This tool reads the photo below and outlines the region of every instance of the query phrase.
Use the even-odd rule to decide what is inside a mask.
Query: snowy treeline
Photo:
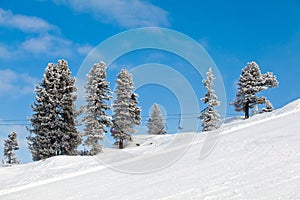
[[[31,135],[27,137],[30,150],[34,161],[57,155],[74,155],[78,154],[77,147],[81,144],[88,147],[84,154],[95,155],[102,151],[101,141],[110,128],[111,134],[120,149],[124,148],[125,143],[132,140],[132,133],[136,132],[135,127],[141,124],[141,109],[138,105],[138,96],[134,91],[133,76],[125,69],[121,70],[117,75],[116,83],[115,98],[111,107],[109,103],[112,98],[112,93],[110,89],[110,83],[106,81],[106,64],[102,61],[96,64],[92,67],[87,75],[86,92],[86,105],[79,111],[75,108],[76,95],[75,78],[71,76],[67,61],[63,60],[59,60],[57,64],[49,63],[45,70],[42,82],[35,87],[36,96],[35,101],[32,106],[33,114],[29,121],[31,125],[28,129]],[[271,102],[264,97],[256,97],[257,93],[267,89],[277,87],[278,83],[276,76],[269,72],[265,74],[261,74],[259,67],[255,62],[250,62],[243,69],[238,84],[238,90],[235,101],[230,104],[235,105],[235,110],[239,112],[243,111],[247,119],[249,116],[249,109],[253,109],[256,104],[264,104],[267,106],[259,112],[269,112],[273,110]],[[210,131],[220,127],[220,115],[216,108],[221,103],[218,99],[213,88],[215,78],[211,67],[206,74],[206,78],[202,82],[207,92],[201,100],[204,104],[207,104],[206,108],[202,110],[199,117],[202,121],[202,131]],[[166,122],[162,115],[160,108],[157,104],[153,104],[152,110],[147,125],[149,134],[166,134],[165,130]],[[85,128],[81,134],[77,129],[77,117],[83,113],[82,122]],[[112,117],[107,113],[112,109]]]
[[[123,148],[124,142],[131,139],[131,133],[135,132],[134,125],[141,125],[141,109],[137,106],[138,102],[138,95],[133,92],[134,88],[131,74],[126,70],[122,70],[118,75],[116,92],[117,98],[112,106],[114,112],[113,117],[109,116],[106,112],[112,108],[108,104],[110,99],[112,98],[109,84],[106,80],[106,64],[102,62],[95,64],[87,75],[86,94],[86,104],[81,111],[76,110],[75,104],[76,96],[75,78],[71,77],[71,73],[66,60],[59,60],[57,64],[49,63],[45,70],[42,82],[36,86],[35,90],[36,94],[35,103],[31,106],[33,114],[29,121],[31,125],[28,129],[31,135],[27,137],[30,151],[34,161],[51,157],[57,155],[77,155],[77,148],[81,143],[83,139],[83,145],[90,147],[87,154],[91,155],[95,155],[101,152],[102,148],[98,141],[102,140],[109,127],[111,127],[112,135],[116,140],[120,148]],[[85,127],[81,135],[75,126],[78,126],[77,119],[83,110],[84,116],[82,120]]]

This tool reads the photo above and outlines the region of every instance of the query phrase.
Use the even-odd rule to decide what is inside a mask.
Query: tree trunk
[[[248,119],[249,117],[249,100],[247,99],[245,103],[245,119]]]
[[[123,139],[120,139],[119,144],[119,149],[123,149]]]

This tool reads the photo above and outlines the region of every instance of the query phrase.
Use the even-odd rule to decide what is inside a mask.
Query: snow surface
[[[83,200],[100,199],[127,199],[131,200],[150,199],[175,200],[190,199],[300,199],[300,99],[274,112],[257,115],[247,120],[240,118],[226,120],[224,124],[217,144],[210,154],[204,159],[199,159],[201,149],[208,134],[213,134],[213,132],[204,133],[182,133],[174,135],[166,135],[150,136],[146,135],[136,136],[131,144],[124,150],[110,149],[104,149],[104,153],[96,157],[64,156],[58,156],[42,161],[8,167],[0,167],[0,200],[17,199],[25,200],[40,199],[79,199]]]

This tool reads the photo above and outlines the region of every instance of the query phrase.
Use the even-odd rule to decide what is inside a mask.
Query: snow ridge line
[[[257,120],[253,120],[252,122],[246,123],[243,124],[236,127],[224,127],[222,131],[221,129],[221,135],[228,134],[228,133],[243,129],[244,128],[246,128],[259,124],[275,119],[283,117],[289,115],[294,114],[300,111],[299,109],[295,109],[296,110],[287,111],[289,112],[280,113],[276,115],[272,115],[272,116]],[[284,108],[280,108],[282,109],[277,110],[277,112],[279,112]],[[296,107],[298,108],[300,106]]]
[[[240,130],[246,128],[270,121],[274,119],[280,118],[286,116],[300,112],[300,102],[293,110],[281,112],[282,111],[287,107],[285,106],[283,107],[270,113],[268,113],[272,115],[270,117],[266,117],[261,119],[254,119],[251,123],[250,119],[252,118],[248,119],[250,122],[245,121],[246,122],[235,127],[230,126],[231,123],[228,124],[228,126],[222,127],[219,129],[215,130],[208,133],[201,134],[201,136],[204,136],[204,139],[199,139],[201,140],[194,138],[193,140],[187,149],[192,145],[198,144],[204,142],[208,140],[213,140],[213,138],[208,138],[207,134],[212,134],[211,132],[214,134],[219,132],[220,134],[213,136],[216,137],[217,137],[215,144],[216,145],[219,139],[217,138],[220,136],[226,136],[226,135]]]
[[[63,180],[70,178],[76,177],[82,175],[94,172],[99,171],[106,168],[107,167],[100,165],[102,166],[98,166],[80,171],[68,174],[63,175],[58,177],[49,178],[42,180],[37,181],[22,185],[14,187],[14,188],[0,190],[0,196],[3,196],[12,193],[17,192],[31,188],[47,184]]]

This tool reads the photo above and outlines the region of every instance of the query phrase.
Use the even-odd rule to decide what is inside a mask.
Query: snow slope
[[[127,199],[133,200],[148,199],[161,199],[165,200],[182,199],[300,199],[300,100],[297,100],[280,109],[273,112],[254,116],[248,120],[243,120],[239,118],[227,120],[224,125],[217,144],[211,153],[204,159],[199,159],[201,149],[208,134],[187,133],[175,135],[157,136],[136,136],[135,141],[124,150],[104,149],[104,153],[97,157],[72,157],[60,156],[37,162],[17,166],[0,168],[0,200],[17,199],[27,200],[38,199]],[[173,161],[172,166],[166,166]]]

